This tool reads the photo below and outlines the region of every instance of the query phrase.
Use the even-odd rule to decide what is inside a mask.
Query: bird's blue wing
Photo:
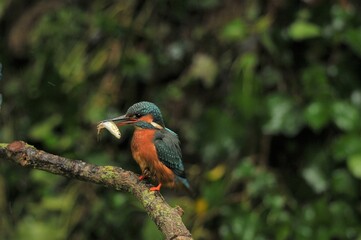
[[[168,129],[159,130],[155,135],[154,141],[157,153],[160,161],[166,166],[174,172],[177,176],[182,178],[186,178],[184,167],[182,161],[182,157],[179,140],[176,134],[167,130]]]

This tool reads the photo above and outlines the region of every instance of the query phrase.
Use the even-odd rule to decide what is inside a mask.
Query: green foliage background
[[[108,134],[103,134],[98,142],[95,127],[98,120],[123,114],[132,103],[142,100],[154,101],[162,110],[168,127],[179,133],[189,178],[198,195],[194,200],[181,192],[163,191],[171,205],[179,205],[185,210],[184,221],[196,239],[361,239],[361,187],[361,34],[360,3],[344,0],[337,1],[315,0],[308,1],[212,0],[102,1],[38,1],[2,0],[0,4],[0,60],[2,64],[0,141],[5,142],[21,139],[49,152],[102,165],[114,165],[140,172],[131,157],[129,146],[132,128],[122,129],[123,136],[120,142]],[[0,239],[160,239],[161,235],[132,196],[90,184],[67,179],[36,170],[23,169],[6,162],[0,161]]]

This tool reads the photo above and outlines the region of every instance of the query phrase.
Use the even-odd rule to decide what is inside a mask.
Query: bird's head
[[[144,101],[133,104],[127,111],[126,114],[112,119],[106,120],[107,121],[112,121],[116,123],[116,125],[121,126],[129,124],[133,124],[137,127],[144,128],[156,128],[161,129],[165,127],[160,109],[153,103]]]

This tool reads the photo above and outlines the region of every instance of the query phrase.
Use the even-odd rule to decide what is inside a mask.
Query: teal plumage
[[[159,160],[170,169],[171,169],[176,176],[178,180],[182,183],[189,189],[189,184],[186,178],[185,170],[183,165],[179,139],[175,134],[170,132],[166,129],[163,129],[156,132],[154,139],[154,144],[155,144]]]
[[[135,104],[130,107],[129,108],[126,113],[127,116],[133,116],[131,115],[142,117],[140,116],[150,115],[153,117],[153,121],[160,125],[160,126],[165,127],[160,109],[153,103],[145,101],[143,101]]]

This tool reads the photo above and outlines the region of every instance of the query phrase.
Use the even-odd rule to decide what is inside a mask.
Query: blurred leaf
[[[124,194],[115,194],[112,196],[113,204],[116,207],[120,207],[124,205],[125,204],[127,204],[127,200],[128,200],[126,195]]]
[[[266,32],[270,29],[272,19],[267,15],[266,16],[260,17],[256,23],[255,25],[256,31],[261,33]]]
[[[354,29],[350,29],[344,34],[344,38],[347,45],[360,57],[361,57],[361,48],[360,44],[361,40],[361,28],[356,28]]]
[[[306,68],[302,71],[302,79],[303,93],[312,98],[317,99],[324,100],[328,100],[331,95],[332,97],[332,86],[330,85],[325,66],[324,66],[320,64],[312,64],[312,65]]]
[[[352,174],[356,177],[360,179],[361,179],[361,154],[354,154],[356,155],[351,155],[347,160],[347,165]]]
[[[211,209],[216,206],[219,206],[219,204],[222,204],[222,198],[224,198],[227,188],[226,190],[226,185],[227,183],[223,181],[216,181],[212,182],[207,182],[203,188],[202,189],[202,195],[204,199],[207,203],[210,209]]]
[[[62,124],[63,118],[60,114],[55,114],[36,124],[30,129],[29,136],[34,139],[39,141],[43,141],[43,143],[47,145],[48,148],[53,149],[57,149],[58,152],[69,147],[73,144],[74,138],[77,132],[72,131],[67,134],[60,135],[60,134],[56,132],[56,128],[62,128],[63,126]]]
[[[352,104],[356,106],[360,109],[361,109],[361,90],[356,90],[352,92],[351,96],[351,100]]]
[[[240,19],[235,19],[224,26],[221,33],[220,37],[226,41],[231,41],[229,42],[235,41],[239,41],[246,37],[247,33],[247,27],[245,23]]]
[[[148,218],[145,222],[143,227],[140,229],[142,233],[143,239],[162,239],[163,237],[162,233],[160,232],[155,224],[152,220]]]
[[[291,99],[281,95],[274,95],[269,97],[267,101],[269,112],[269,119],[267,123],[263,127],[263,131],[267,134],[273,134],[282,133],[288,135],[295,135],[299,131],[303,124],[303,118],[301,114],[297,109],[296,105]]]
[[[245,158],[247,159],[242,159],[237,167],[232,170],[232,175],[231,175],[234,181],[239,181],[240,179],[244,179],[249,178],[253,176],[255,172],[255,166],[252,164],[251,159],[249,159]]]
[[[182,100],[184,97],[184,91],[183,93],[182,89],[175,85],[171,85],[167,86],[167,89],[166,94],[168,95],[169,99],[172,99],[178,101]]]
[[[350,173],[350,172],[345,169],[340,169],[335,171],[334,170],[331,181],[332,183],[332,187],[335,192],[340,195],[345,195],[351,198],[357,198],[357,192],[356,194],[357,185]]]
[[[320,193],[325,191],[328,188],[328,184],[325,178],[319,169],[318,169],[314,166],[306,168],[302,171],[302,174],[305,179],[308,183],[314,190],[316,193]]]
[[[79,43],[70,49],[66,58],[64,59],[58,59],[63,62],[58,62],[55,64],[59,64],[59,73],[65,80],[63,84],[65,91],[71,90],[79,84],[83,82],[86,76],[85,65],[86,55],[85,57],[86,46],[85,44]]]
[[[147,53],[133,49],[127,51],[127,56],[122,67],[122,71],[126,76],[131,77],[140,77],[142,81],[146,80],[150,80],[149,79],[152,75],[152,62],[150,57]]]
[[[199,53],[194,56],[193,61],[188,73],[187,74],[187,78],[196,79],[200,79],[206,88],[211,88],[214,84],[218,69],[216,61],[210,56],[205,54]]]
[[[197,213],[198,214],[203,214],[207,213],[208,209],[208,203],[204,198],[200,198],[196,200],[195,206],[195,210]]]
[[[313,102],[306,108],[305,113],[305,118],[308,124],[315,130],[320,130],[328,124],[331,118],[331,110],[328,104],[326,104],[319,102]]]
[[[220,164],[207,173],[207,176],[208,180],[212,181],[216,181],[223,177],[226,171],[226,166],[224,164]]]
[[[16,233],[15,238],[20,240],[35,239],[48,239],[50,235],[52,240],[60,240],[65,238],[66,234],[66,233],[63,228],[59,228],[54,221],[55,220],[48,221],[50,220],[46,221],[38,220],[31,216],[25,216],[18,224],[18,228]]]
[[[263,170],[259,170],[252,180],[246,186],[248,194],[252,197],[258,197],[262,196],[263,193],[271,190],[276,182],[275,176],[271,173]]]
[[[38,123],[37,125],[33,126],[30,132],[30,136],[38,140],[45,140],[48,138],[55,138],[55,134],[53,133],[53,129],[59,124],[61,123],[62,119],[61,115],[55,114],[46,119],[42,122]]]
[[[314,38],[320,36],[321,31],[319,26],[316,25],[312,23],[307,22],[303,20],[297,20],[291,24],[288,30],[288,33],[290,37],[294,40],[302,40]]]
[[[346,102],[340,102],[342,101],[338,102],[335,102],[332,106],[333,114],[333,118],[335,123],[339,128],[343,130],[348,131],[355,129],[360,123],[361,119],[360,118],[360,112],[352,105]]]
[[[88,162],[92,164],[101,165],[110,165],[112,164],[111,157],[108,152],[93,152],[89,157],[88,155],[87,162]],[[111,136],[108,137],[112,138]]]
[[[259,92],[260,82],[256,74],[256,70],[259,60],[257,55],[253,52],[247,52],[238,57],[234,62],[232,67],[232,71],[236,80],[232,86],[231,93],[229,96],[230,101],[235,105],[246,119],[251,118],[256,114],[259,109],[255,108],[260,100],[259,96]]]
[[[264,202],[265,206],[269,206],[270,208],[275,210],[276,209],[281,209],[285,206],[286,202],[286,198],[284,196],[278,195],[267,195],[264,200]]]
[[[332,145],[331,150],[332,148],[334,158],[338,160],[343,160],[351,155],[358,154],[361,150],[361,143],[359,134],[346,134],[337,138]]]
[[[4,1],[0,1],[0,19],[2,18],[4,13],[5,13],[8,6],[9,4],[10,6],[11,1],[9,0],[2,0]]]
[[[61,178],[60,176],[56,175],[47,172],[35,170],[33,171],[31,171],[31,179],[40,184],[47,185],[55,185]]]
[[[108,60],[108,56],[109,52],[107,50],[103,49],[99,50],[91,60],[90,60],[88,68],[90,73],[96,73],[103,69],[105,66],[106,68],[106,61]]]
[[[46,197],[42,203],[42,207],[50,211],[68,211],[73,205],[71,204],[75,201],[74,200],[71,196],[70,198],[65,195],[63,196]]]

